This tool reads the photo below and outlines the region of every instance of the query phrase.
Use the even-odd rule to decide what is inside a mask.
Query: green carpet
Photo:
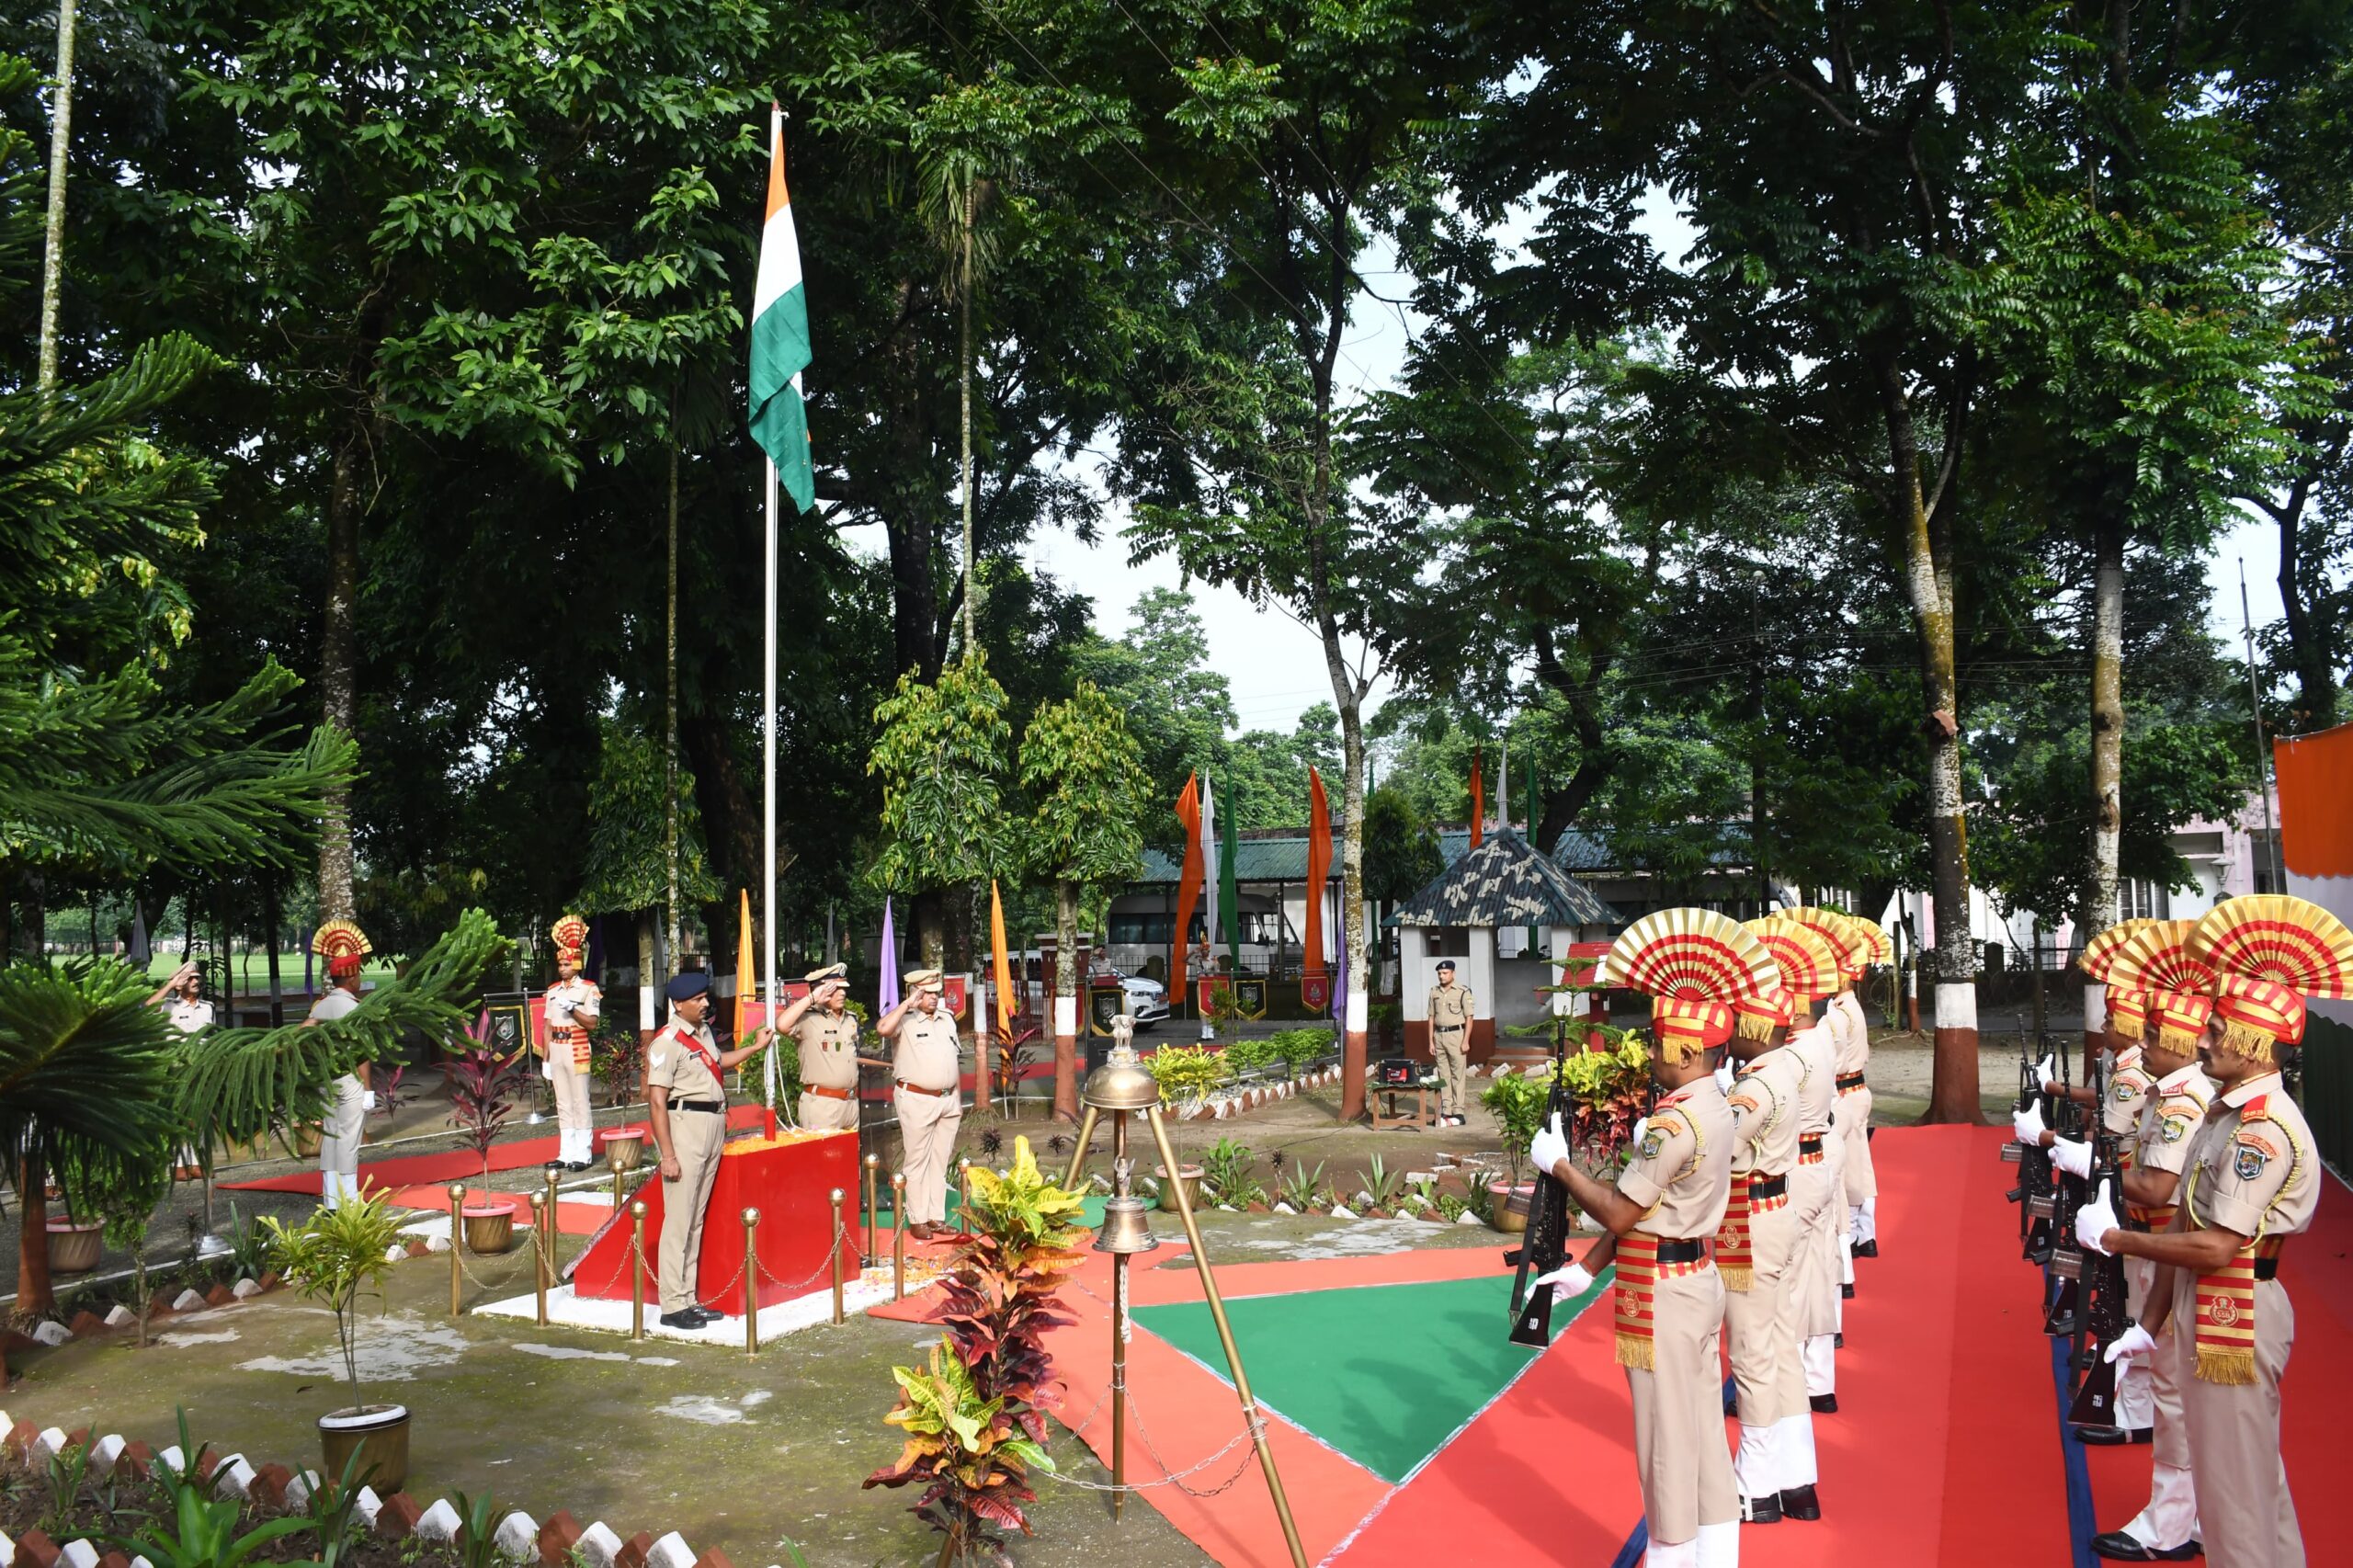
[[[1505,1389],[1536,1352],[1508,1342],[1510,1278],[1493,1278],[1320,1290],[1227,1301],[1229,1316],[1255,1392],[1263,1403],[1376,1474],[1399,1483]],[[1223,1379],[1227,1368],[1212,1320],[1204,1303],[1137,1307],[1136,1321]],[[1556,1335],[1607,1288],[1598,1284],[1583,1297],[1556,1304],[1552,1322]]]

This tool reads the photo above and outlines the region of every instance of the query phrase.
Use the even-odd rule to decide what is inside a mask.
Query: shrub
[[[1174,1104],[1188,1100],[1199,1101],[1225,1080],[1227,1071],[1220,1054],[1199,1046],[1164,1046],[1152,1057],[1151,1071],[1160,1088],[1164,1103]]]

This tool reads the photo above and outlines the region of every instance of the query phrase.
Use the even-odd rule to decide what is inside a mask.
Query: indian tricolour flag
[[[749,416],[751,434],[773,464],[780,486],[804,512],[814,505],[813,475],[801,372],[811,361],[811,340],[803,279],[785,176],[781,109],[771,106],[771,165],[765,226],[759,254],[751,327]]]

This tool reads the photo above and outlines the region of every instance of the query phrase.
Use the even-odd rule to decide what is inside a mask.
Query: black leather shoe
[[[664,1313],[657,1320],[662,1326],[682,1330],[695,1330],[705,1326],[707,1321],[690,1310],[675,1313]]]
[[[1760,1496],[1741,1498],[1741,1524],[1768,1525],[1779,1522],[1784,1515],[1778,1495],[1769,1494]]]
[[[1842,1299],[1852,1300],[1856,1295],[1856,1286],[1851,1283],[1843,1283],[1841,1287],[1841,1293]]]
[[[1877,1258],[1880,1255],[1878,1246],[1875,1239],[1859,1243],[1853,1248],[1852,1256],[1857,1258]]]
[[[1815,1485],[1808,1484],[1801,1487],[1784,1489],[1779,1495],[1781,1514],[1785,1518],[1808,1522],[1820,1520],[1821,1513]]]
[[[2075,1426],[2075,1431],[2079,1441],[2087,1446],[2122,1446],[2129,1441],[2128,1434],[2122,1429],[2110,1426]]]
[[[2140,1427],[2131,1429],[2131,1442],[2135,1445],[2152,1445],[2154,1438],[2154,1427]]]
[[[1836,1393],[1809,1396],[1809,1403],[1812,1413],[1818,1415],[1836,1414],[1838,1407]]]
[[[1834,1333],[1834,1349],[1843,1349],[1844,1337],[1842,1332]]]
[[[2202,1554],[2201,1544],[2194,1540],[2174,1549],[2154,1549],[2147,1547],[2121,1530],[2097,1535],[2090,1543],[2093,1552],[2101,1558],[2113,1561],[2138,1562],[2189,1561]]]

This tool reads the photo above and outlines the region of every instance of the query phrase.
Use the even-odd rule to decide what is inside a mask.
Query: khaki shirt
[[[1783,1176],[1798,1163],[1798,1088],[1805,1068],[1799,1059],[1786,1046],[1775,1048],[1737,1067],[1737,1074],[1726,1101],[1734,1118],[1733,1169],[1735,1173],[1753,1171],[1764,1176]]]
[[[911,1008],[903,1015],[896,1031],[892,1070],[894,1079],[924,1090],[952,1091],[960,1086],[961,1062],[957,1024],[943,1004],[927,1017]]]
[[[727,1095],[716,1065],[719,1051],[708,1024],[690,1027],[675,1017],[649,1041],[646,1053],[646,1089],[668,1089],[671,1102],[724,1100]]]
[[[1784,1049],[1795,1054],[1802,1067],[1798,1096],[1799,1110],[1798,1130],[1802,1135],[1823,1132],[1832,1126],[1836,1102],[1835,1068],[1836,1041],[1829,1028],[1821,1023],[1793,1028]]]
[[[1832,1036],[1836,1074],[1849,1074],[1865,1071],[1870,1054],[1868,1028],[1860,1005],[1850,990],[1833,997],[1824,1011],[1824,1024]]]
[[[1433,987],[1428,994],[1427,1015],[1432,1030],[1461,1028],[1467,1030],[1473,1020],[1473,1002],[1472,989],[1459,983]]]
[[[2302,1110],[2286,1093],[2279,1074],[2272,1072],[2248,1081],[2213,1101],[2192,1145],[2184,1196],[2197,1227],[2221,1227],[2251,1238],[2281,1237],[2307,1230],[2317,1207],[2320,1181],[2316,1152]]]
[[[858,1029],[858,1018],[845,1008],[838,1016],[822,1006],[812,1007],[795,1025],[792,1033],[798,1046],[802,1084],[832,1088],[851,1089],[857,1087],[858,1072],[855,1051]]]
[[[1662,1099],[1648,1119],[1648,1124],[1616,1185],[1620,1193],[1647,1210],[1635,1230],[1666,1239],[1714,1237],[1728,1207],[1734,1129],[1733,1111],[1711,1074]]]
[[[583,977],[550,987],[546,994],[544,1011],[549,1030],[570,1028],[591,1028],[600,1017],[601,989]]]
[[[2136,1044],[2118,1053],[2101,1109],[2102,1129],[2110,1134],[2128,1141],[2139,1136],[2143,1105],[2155,1079],[2143,1064],[2143,1048]]]
[[[2212,1085],[2194,1061],[2178,1071],[2157,1081],[2141,1101],[2133,1158],[2134,1167],[2178,1176],[2184,1170],[2198,1129],[2202,1125],[2213,1095]]]
[[[193,1002],[181,999],[172,1002],[167,1010],[168,1020],[175,1028],[185,1034],[194,1034],[212,1027],[216,1019],[212,1003],[201,1000]]]

